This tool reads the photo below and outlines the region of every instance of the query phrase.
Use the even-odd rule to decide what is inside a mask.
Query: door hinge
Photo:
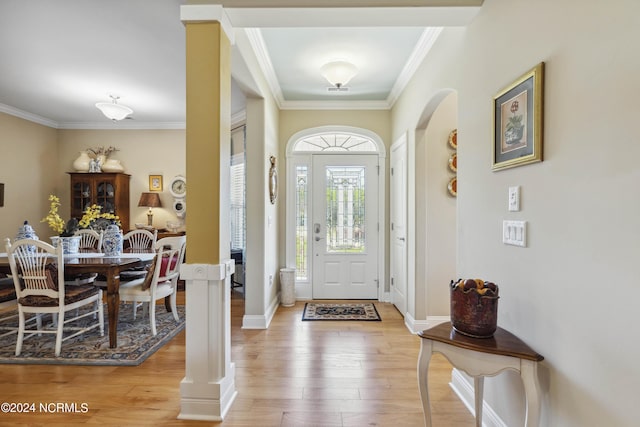
[[[391,284],[393,287],[394,283],[394,279],[392,276],[391,280]]]
[[[394,168],[391,168],[391,174],[393,177],[394,173]]]
[[[393,232],[394,228],[394,224],[392,221],[391,225],[391,229]]]

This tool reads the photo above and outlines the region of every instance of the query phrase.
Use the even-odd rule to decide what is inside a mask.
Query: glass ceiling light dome
[[[115,121],[123,120],[129,115],[133,113],[132,109],[126,106],[116,103],[119,97],[111,95],[108,95],[112,98],[112,102],[100,102],[95,104],[98,109],[109,119]]]
[[[344,86],[357,74],[358,70],[356,66],[344,60],[336,60],[338,61],[333,61],[326,64],[321,67],[321,72],[324,78],[337,88],[340,88]]]

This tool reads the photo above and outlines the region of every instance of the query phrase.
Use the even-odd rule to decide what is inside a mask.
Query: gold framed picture
[[[497,94],[493,100],[494,137],[493,142],[493,161],[492,170],[499,170],[536,162],[543,161],[543,123],[544,63],[541,62]]]
[[[149,191],[162,191],[163,189],[163,179],[162,175],[149,175]]]

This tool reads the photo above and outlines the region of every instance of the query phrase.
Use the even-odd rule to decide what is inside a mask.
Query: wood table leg
[[[109,269],[107,276],[107,304],[109,324],[109,348],[117,348],[117,325],[119,313],[119,306],[120,302],[119,293],[119,286],[120,282],[119,277],[119,268],[113,267]]]
[[[428,369],[432,353],[432,348],[433,344],[431,340],[421,339],[421,345],[418,366],[418,381],[420,394],[422,402],[425,424],[426,427],[432,427],[430,403],[428,389]]]

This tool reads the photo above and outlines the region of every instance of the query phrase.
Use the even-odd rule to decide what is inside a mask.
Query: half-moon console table
[[[418,366],[418,379],[425,419],[425,426],[431,427],[431,411],[428,390],[428,369],[432,353],[437,352],[443,354],[451,363],[455,367],[462,370],[474,378],[475,394],[475,412],[476,426],[482,426],[483,389],[485,376],[494,376],[504,370],[511,369],[519,372],[524,385],[526,400],[526,427],[535,427],[539,426],[541,394],[537,374],[537,363],[545,359],[517,337],[511,333],[499,327],[491,338],[473,338],[456,332],[452,327],[450,322],[446,322],[417,334],[422,338]]]

